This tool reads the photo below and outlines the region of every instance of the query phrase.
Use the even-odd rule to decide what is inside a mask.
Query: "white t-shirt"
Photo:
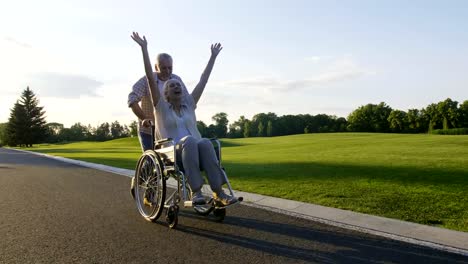
[[[181,103],[181,111],[180,109],[181,116],[178,116],[173,109],[171,104],[166,101],[162,95],[155,109],[155,117],[157,125],[156,132],[157,139],[172,138],[176,144],[180,139],[188,135],[190,135],[198,139],[202,139],[197,127],[195,111],[196,107],[193,97],[187,94]]]

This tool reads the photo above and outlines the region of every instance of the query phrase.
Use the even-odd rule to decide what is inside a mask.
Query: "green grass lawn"
[[[312,203],[424,224],[433,225],[468,232],[468,136],[417,135],[362,133],[337,133],[335,134],[312,134],[267,138],[223,139],[223,163],[234,189]],[[130,169],[134,169],[136,161],[141,152],[136,138],[127,138],[99,143],[90,143],[84,142],[59,145],[38,145],[30,150],[76,159]]]

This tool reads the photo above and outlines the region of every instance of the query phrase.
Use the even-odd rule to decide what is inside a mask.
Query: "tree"
[[[459,114],[459,118],[460,124],[459,122],[459,127],[468,128],[468,100],[466,100],[461,104],[460,105],[458,110]]]
[[[372,104],[368,104],[360,107],[352,112],[348,117],[348,128],[350,131],[361,132],[389,132],[389,125],[388,118],[392,110],[392,108],[388,106],[382,101],[379,105]]]
[[[257,136],[262,137],[264,136],[264,127],[263,122],[260,122],[258,126],[258,132]]]
[[[286,115],[279,117],[276,121],[275,131],[275,135],[286,135],[299,134],[303,134],[306,126],[306,122],[304,116],[305,115]]]
[[[202,121],[197,121],[197,128],[200,133],[202,137],[209,137],[207,132],[207,128],[206,124]]]
[[[123,125],[122,127],[118,121],[115,121],[111,124],[110,129],[111,137],[114,139],[120,138],[124,136],[125,133]]]
[[[0,148],[1,146],[6,144],[6,132],[7,124],[9,123],[0,123]]]
[[[24,107],[18,100],[11,111],[10,116],[6,128],[5,143],[10,146],[26,145],[26,132],[27,128],[26,117],[26,112]]]
[[[122,137],[130,137],[131,135],[129,127],[126,125],[123,126],[123,130],[121,136]]]
[[[60,142],[64,142],[75,141],[73,133],[74,134],[70,128],[63,128],[61,131],[59,138],[60,138]]]
[[[243,136],[246,138],[251,136],[250,133],[250,124],[251,122],[249,121],[247,121],[244,123]]]
[[[417,133],[424,132],[427,128],[424,124],[421,112],[417,109],[409,109],[406,116],[407,119],[408,131],[412,133]]]
[[[104,141],[110,139],[110,125],[106,122],[98,126],[96,130],[96,140],[99,141]]]
[[[50,122],[52,123],[47,123],[48,130],[52,132],[51,133],[56,135],[60,134],[61,130],[64,129],[64,125],[60,123],[54,122]]]
[[[442,101],[437,104],[437,110],[439,113],[440,118],[442,119],[443,129],[455,128],[458,124],[458,103],[457,101],[453,101],[449,98],[445,99],[447,100]]]
[[[92,127],[89,123],[88,126],[86,128],[86,140],[92,141],[96,140],[95,137],[96,132],[96,128]]]
[[[217,137],[217,131],[216,133],[217,127],[215,125],[211,124],[207,127],[206,132],[206,134],[208,138]]]
[[[62,140],[60,137],[61,134],[63,129],[64,129],[64,125],[60,123],[52,122],[46,124],[47,130],[47,139],[46,141],[50,143],[54,143],[62,141]]]
[[[429,133],[434,129],[438,129],[442,128],[442,118],[437,108],[438,108],[436,104],[433,103],[422,109],[421,112],[422,119],[426,126]]]
[[[227,114],[223,112],[221,112],[216,114],[212,117],[213,122],[214,120],[215,122],[215,133],[216,137],[221,138],[226,137],[228,129],[228,124],[229,122],[227,118]]]
[[[269,113],[259,113],[253,116],[251,123],[251,136],[261,136],[259,137],[265,136],[266,131],[265,130],[265,126],[269,123],[267,122],[272,121],[272,125],[275,124],[278,118],[276,114],[271,112],[267,112]],[[261,122],[263,128],[262,131],[259,130],[260,124]]]
[[[347,128],[348,122],[344,117],[340,117],[335,120],[336,131],[335,129],[335,131],[339,132],[343,132],[347,131]]]
[[[8,144],[14,146],[19,145],[32,146],[33,144],[41,142],[47,138],[47,128],[43,108],[38,106],[38,101],[34,93],[27,87],[22,93],[20,100],[16,102],[11,112],[6,131],[6,137]]]
[[[78,122],[71,126],[69,130],[69,136],[68,141],[82,141],[87,139],[87,127]]]
[[[406,131],[408,126],[407,120],[407,116],[406,112],[399,110],[392,110],[388,118],[388,119],[390,125],[390,129],[394,132],[398,133]]]
[[[244,117],[246,116],[241,115],[243,116],[240,116],[239,120],[236,121],[229,126],[229,137],[234,138],[240,138],[244,136],[244,132],[245,122],[250,121]]]
[[[130,134],[133,138],[134,137],[138,136],[138,123],[136,121],[132,121],[130,125],[129,126],[130,130]],[[198,122],[197,120],[197,124],[198,126]]]
[[[271,120],[269,120],[267,126],[267,137],[269,137],[273,136],[273,124]]]
[[[26,114],[26,120],[28,128],[26,131],[26,144],[31,147],[33,144],[42,142],[46,139],[47,133],[47,128],[45,118],[45,112],[42,107],[38,106],[39,102],[32,90],[31,91],[28,86],[23,92],[21,98],[21,102],[24,106]]]

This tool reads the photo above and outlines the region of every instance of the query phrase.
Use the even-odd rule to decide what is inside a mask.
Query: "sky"
[[[174,73],[180,76],[190,91],[195,87],[210,56],[210,44],[221,42],[223,46],[197,109],[197,119],[212,124],[211,116],[219,112],[226,112],[231,123],[243,115],[250,120],[257,113],[275,112],[278,116],[289,114],[325,114],[346,117],[361,105],[384,102],[394,109],[404,110],[419,108],[450,98],[461,103],[468,99],[468,1],[375,1],[371,0],[315,1],[240,0],[234,1],[195,0],[191,1],[56,0],[0,0],[0,123],[7,122],[13,105],[27,86],[35,93],[46,113],[46,121],[61,123],[68,127],[78,122],[95,126],[105,122],[119,121],[123,125],[136,119],[127,104],[127,98],[132,86],[144,73],[141,50],[129,36],[134,30],[146,36],[153,64],[157,53],[165,52],[171,54],[174,60]]]

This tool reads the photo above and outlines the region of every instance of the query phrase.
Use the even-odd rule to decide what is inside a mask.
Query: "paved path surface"
[[[0,263],[147,263],[151,262],[166,263],[182,263],[194,260],[198,263],[407,263],[468,263],[467,256],[403,242],[328,225],[310,220],[243,205],[230,208],[224,223],[217,223],[210,218],[201,217],[188,210],[182,210],[177,230],[169,230],[164,222],[148,223],[139,216],[128,192],[129,179],[118,175],[22,152],[0,148]]]

